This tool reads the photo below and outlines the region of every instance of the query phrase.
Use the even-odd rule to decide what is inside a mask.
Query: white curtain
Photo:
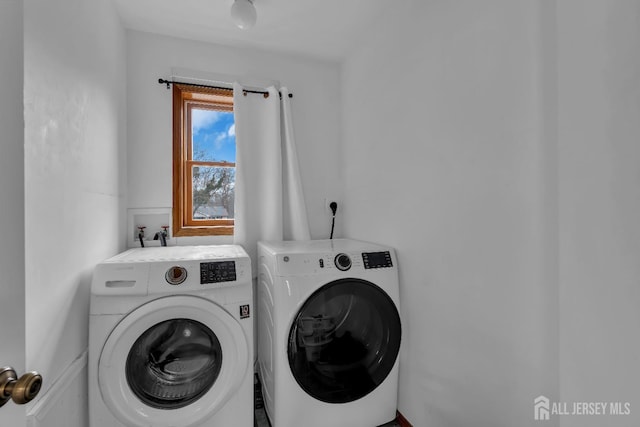
[[[282,100],[274,87],[267,88],[268,98],[260,94],[244,93],[241,84],[234,83],[234,106],[236,141],[235,225],[234,236],[234,243],[242,245],[252,258],[254,270],[256,266],[256,245],[259,240],[310,240],[310,235],[295,146],[290,101],[287,88],[282,88]]]
[[[299,170],[293,126],[291,106],[291,101],[287,87],[281,89],[282,99],[280,103],[281,109],[282,155],[283,163],[283,189],[284,221],[284,238],[287,240],[311,240],[305,202]]]

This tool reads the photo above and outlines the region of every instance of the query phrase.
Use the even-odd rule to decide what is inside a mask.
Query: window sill
[[[207,236],[229,236],[234,234],[234,227],[232,226],[174,226],[174,231],[173,235],[176,237],[184,237]]]

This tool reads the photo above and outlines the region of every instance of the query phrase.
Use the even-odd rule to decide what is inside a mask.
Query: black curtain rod
[[[166,88],[169,89],[171,84],[179,84],[198,87],[212,88],[215,89],[232,90],[231,88],[227,87],[199,84],[182,82],[165,80],[161,78],[158,81],[159,84],[166,84]],[[248,93],[262,94],[266,99],[269,95],[269,92],[265,91],[259,91],[255,90],[243,89],[244,96]],[[290,92],[287,97],[291,98],[294,96]],[[279,92],[280,98],[283,95]]]

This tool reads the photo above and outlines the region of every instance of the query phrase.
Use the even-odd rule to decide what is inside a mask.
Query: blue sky
[[[201,160],[209,160],[235,162],[236,153],[235,132],[234,116],[232,112],[225,112],[197,109],[192,109],[192,127],[194,158],[198,152],[202,152],[206,156]]]

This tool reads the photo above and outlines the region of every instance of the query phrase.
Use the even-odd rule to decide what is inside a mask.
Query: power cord
[[[332,222],[331,226],[330,239],[334,239],[333,238],[335,223],[335,218],[337,210],[337,203],[335,202],[331,202],[329,206],[332,212]]]

